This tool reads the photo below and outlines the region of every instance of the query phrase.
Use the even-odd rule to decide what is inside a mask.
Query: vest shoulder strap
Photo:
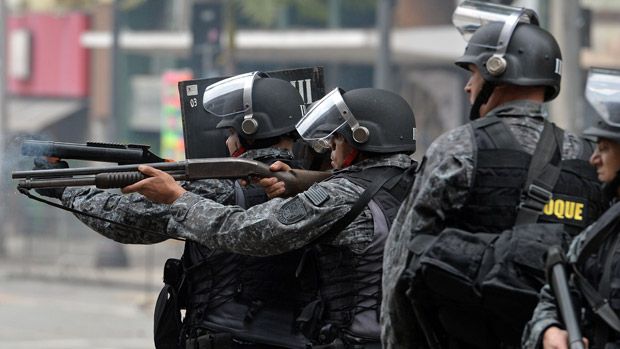
[[[620,217],[620,201],[612,206],[594,223],[590,229],[591,235],[585,242],[577,257],[576,264],[581,265],[585,262],[588,257],[597,251],[602,244],[609,236],[615,232],[614,226],[618,224],[618,217]]]
[[[537,222],[538,218],[547,202],[551,199],[553,189],[559,177],[561,169],[561,152],[564,134],[562,129],[545,120],[544,127],[529,165],[527,178],[523,190],[523,195],[518,207],[518,212],[515,225],[529,224]],[[498,116],[492,115],[474,121],[470,123],[476,139],[476,152],[478,157],[478,150],[485,149],[499,149],[524,151],[507,125]]]
[[[561,167],[560,163],[562,155],[561,152],[563,142],[564,132],[554,124],[544,120],[544,127],[531,160],[526,181],[523,190],[523,197],[518,207],[518,212],[515,225],[536,223],[545,206],[552,198],[552,191],[560,175]]]
[[[383,175],[376,177],[362,193],[359,198],[346,214],[342,217],[331,227],[329,231],[322,235],[320,238],[329,238],[334,236],[340,232],[353,222],[355,218],[359,215],[367,204],[384,185],[390,187],[400,180],[404,174],[411,170],[411,169],[404,171],[402,169],[394,167],[381,168],[383,169]],[[360,172],[355,174],[359,177]],[[369,169],[364,171],[373,170],[374,169]],[[347,175],[344,172],[343,175]]]
[[[522,148],[506,124],[497,116],[491,115],[471,122],[470,124],[473,129],[478,149],[501,149],[522,150]]]

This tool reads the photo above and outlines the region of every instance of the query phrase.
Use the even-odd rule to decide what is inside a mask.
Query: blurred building
[[[7,20],[8,66],[7,72],[8,114],[7,126],[11,132],[25,134],[47,134],[51,137],[76,141],[87,128],[86,120],[89,92],[89,50],[79,43],[79,38],[89,29],[89,18],[86,14],[73,12],[60,15],[48,13],[32,12],[26,12],[10,15]]]
[[[347,89],[372,86],[379,42],[375,29],[377,1],[328,0],[302,2],[316,8],[306,8],[293,0],[290,5],[277,8],[270,21],[255,19],[264,15],[253,11],[266,11],[260,6],[268,1],[239,2],[233,9],[231,2],[211,1],[148,1],[150,11],[138,8],[121,13],[121,30],[118,38],[120,79],[118,87],[119,111],[125,116],[112,118],[120,126],[116,138],[137,140],[152,144],[158,142],[161,84],[161,75],[169,69],[192,68],[195,77],[218,76],[254,70],[269,70],[307,66],[325,66],[327,89],[339,86]],[[444,130],[462,123],[466,103],[462,91],[465,74],[451,64],[453,59],[463,52],[465,44],[450,22],[455,0],[402,0],[393,2],[394,26],[391,35],[391,89],[401,92],[415,107],[419,128],[426,131],[419,134],[420,151]],[[109,11],[97,11],[91,29],[82,35],[81,44],[91,52],[91,65],[99,67],[90,74],[93,82],[90,107],[91,135],[101,139],[105,127],[97,127],[97,123],[108,122],[110,72],[106,67],[112,40]]]
[[[459,0],[327,0],[281,1],[262,0],[242,1],[205,0],[29,1],[13,0],[7,18],[7,55],[8,129],[13,134],[27,134],[53,140],[82,142],[86,140],[149,144],[159,153],[164,115],[174,115],[173,91],[175,82],[165,77],[178,76],[210,77],[257,70],[270,70],[308,66],[325,66],[327,90],[337,86],[347,89],[372,86],[380,45],[376,10],[382,1],[391,2],[392,22],[390,37],[390,88],[404,96],[414,108],[418,129],[418,158],[439,134],[466,121],[469,105],[462,88],[468,75],[451,62],[464,51],[465,43],[451,24],[451,15]],[[539,12],[543,26],[552,30],[560,40],[566,63],[576,62],[574,66],[567,64],[563,79],[564,109],[552,114],[561,125],[581,131],[574,122],[590,112],[581,101],[586,69],[593,65],[620,69],[620,62],[616,58],[620,49],[620,4],[614,0],[523,0],[499,2],[532,7]],[[11,208],[11,217],[22,215],[24,224],[44,230],[50,228],[27,214],[27,208]]]
[[[162,76],[170,70],[192,70],[195,77],[218,76],[259,69],[264,70],[320,65],[325,67],[328,89],[337,85],[346,89],[372,86],[379,45],[377,30],[377,0],[315,0],[300,2],[196,0],[192,1],[126,0],[93,2],[79,11],[55,11],[54,1],[38,2],[39,6],[23,7],[8,17],[9,59],[8,84],[10,115],[9,129],[13,131],[44,132],[59,140],[102,140],[151,144],[157,149],[160,139],[162,104]],[[465,43],[451,24],[451,14],[459,0],[379,0],[393,3],[393,28],[390,36],[391,52],[391,89],[401,93],[414,106],[419,124],[421,151],[441,132],[462,123],[468,107],[461,88],[467,75],[453,66],[452,61],[463,52]],[[541,14],[543,26],[560,32],[564,27],[552,24],[554,13],[562,15],[560,7],[578,6],[574,19],[560,18],[562,22],[576,23],[579,31],[577,51],[581,70],[593,66],[618,67],[617,59],[620,6],[616,1],[602,0],[563,1],[551,0],[498,1],[533,7]],[[70,133],[63,133],[64,123],[72,125]],[[576,83],[583,84],[581,75]],[[113,44],[115,31],[117,46]]]

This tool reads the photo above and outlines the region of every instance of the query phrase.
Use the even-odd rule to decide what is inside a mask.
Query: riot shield
[[[183,81],[179,82],[178,87],[180,96],[186,159],[221,157],[229,156],[225,143],[227,135],[227,130],[215,128],[221,118],[212,114],[203,108],[203,96],[207,87],[228,77],[218,77]],[[265,72],[272,78],[276,78],[288,81],[298,89],[307,107],[315,101],[320,99],[325,95],[324,74],[322,66],[303,68],[272,71]],[[297,150],[301,146],[296,146]]]

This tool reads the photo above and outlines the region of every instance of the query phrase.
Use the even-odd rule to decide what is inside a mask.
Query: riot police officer
[[[540,222],[560,222],[575,234],[600,213],[600,194],[595,174],[586,165],[591,149],[585,141],[547,122],[542,103],[554,99],[560,91],[561,69],[561,52],[553,36],[537,25],[535,14],[529,10],[501,6],[503,13],[511,12],[503,22],[496,15],[477,28],[469,41],[463,56],[456,60],[457,65],[469,71],[471,75],[465,87],[471,103],[470,123],[445,133],[433,142],[426,153],[424,165],[407,199],[401,208],[388,238],[384,263],[383,342],[385,348],[419,347],[450,348],[510,348],[519,346],[521,330],[536,302],[536,293],[532,290],[528,302],[518,301],[512,321],[519,324],[505,325],[487,310],[502,312],[481,296],[474,279],[467,295],[462,293],[454,297],[471,296],[470,304],[430,291],[427,284],[438,275],[427,275],[414,287],[425,292],[416,292],[409,276],[421,276],[419,259],[413,257],[419,255],[447,229],[458,229],[467,233],[485,233],[490,242],[501,232],[520,224]],[[547,161],[537,161],[539,168],[555,162],[557,177],[551,182],[529,175],[537,149],[551,149]],[[575,204],[585,202],[589,208],[581,215],[556,215],[548,207],[550,197]],[[473,251],[458,251],[463,246],[448,246],[457,250],[451,257],[454,263],[483,263]],[[465,1],[455,13],[455,19],[461,8],[469,6],[467,13],[476,12],[476,19],[484,18],[480,6],[500,6]],[[453,284],[438,282],[436,290],[447,294],[455,289]],[[444,270],[460,266],[446,261]],[[482,236],[473,234],[472,240]]]
[[[165,286],[158,300],[155,315],[155,340],[157,348],[230,348],[277,347],[304,348],[308,341],[294,329],[293,320],[300,308],[300,287],[295,275],[295,269],[300,259],[300,251],[264,258],[238,255],[207,247],[187,239],[181,260],[168,260],[164,274]],[[257,160],[269,164],[280,160],[296,168],[292,153],[293,142],[298,136],[293,125],[300,120],[303,101],[298,91],[287,81],[271,78],[259,71],[232,77],[209,86],[203,96],[203,107],[212,115],[223,118],[216,127],[228,129],[229,133],[226,143],[231,156]],[[139,228],[134,230],[82,215],[76,216],[98,233],[116,241],[129,244],[153,244],[169,239],[165,228],[174,212],[169,205],[155,204],[139,194],[122,195],[94,188],[68,188],[61,192],[64,206]],[[198,197],[211,199],[218,203],[246,208],[268,200],[262,188],[253,186],[243,187],[231,180],[200,180],[181,184],[183,188]],[[180,309],[186,309],[185,316],[181,324]]]
[[[302,138],[316,147],[330,148],[332,164],[336,170],[331,177],[314,185],[306,191],[288,199],[276,198],[246,210],[236,206],[224,206],[184,190],[167,173],[141,165],[141,171],[151,177],[122,190],[141,192],[157,201],[170,203],[176,212],[168,226],[168,234],[196,241],[213,248],[253,255],[275,255],[300,248],[306,249],[298,269],[302,284],[309,285],[316,290],[306,303],[296,322],[303,333],[319,348],[380,348],[379,306],[381,297],[381,273],[384,241],[393,218],[413,178],[414,163],[408,154],[415,150],[415,124],[413,112],[403,98],[388,91],[367,88],[347,91],[336,89],[314,104],[296,127]]]
[[[577,312],[581,317],[582,330],[591,349],[620,348],[620,322],[616,316],[620,310],[618,282],[619,251],[617,227],[620,207],[618,201],[620,192],[620,70],[593,69],[589,75],[585,95],[598,113],[596,124],[585,130],[584,134],[597,138],[597,147],[590,159],[590,163],[596,168],[599,179],[602,183],[608,198],[615,204],[593,224],[576,237],[568,251],[569,261],[576,270],[573,278],[579,299],[574,300],[583,310]],[[545,286],[541,291],[539,303],[523,334],[523,348],[532,349],[537,348],[556,349],[569,348],[567,333],[564,329],[554,296],[549,286]],[[585,283],[589,284],[593,291],[587,292]],[[600,302],[594,302],[597,296]]]

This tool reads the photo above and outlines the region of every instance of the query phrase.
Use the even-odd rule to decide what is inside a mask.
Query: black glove
[[[60,161],[53,163],[49,162],[46,158],[42,157],[34,157],[34,166],[33,170],[61,169],[70,167],[66,161]],[[58,199],[60,200],[65,189],[64,187],[60,188],[56,188],[36,189],[35,190],[39,195]]]

